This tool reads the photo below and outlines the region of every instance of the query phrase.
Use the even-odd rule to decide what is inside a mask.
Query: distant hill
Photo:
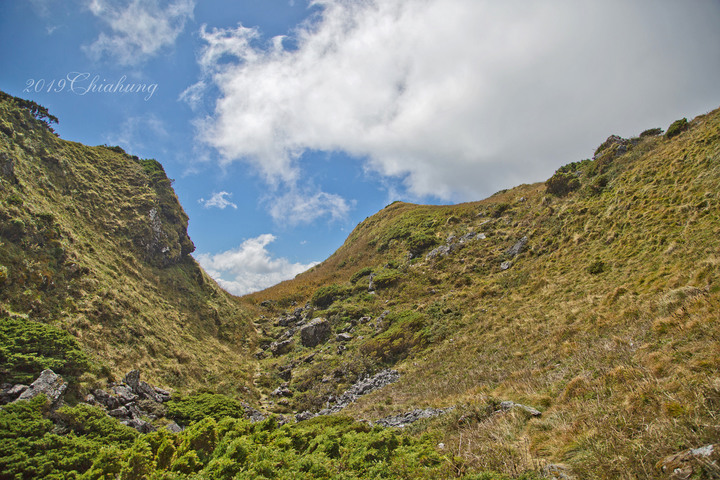
[[[427,407],[456,407],[453,411],[420,428],[436,432],[446,448],[472,466],[516,473],[554,463],[581,478],[666,478],[657,462],[679,451],[719,442],[717,419],[720,412],[720,296],[720,110],[687,121],[682,119],[664,131],[655,127],[630,140],[612,136],[598,148],[593,159],[567,164],[546,182],[502,191],[483,201],[450,206],[426,206],[395,202],[357,226],[340,249],[323,263],[289,281],[242,299],[260,318],[261,373],[258,384],[267,393],[266,404],[277,412],[320,411],[358,379],[389,366],[402,372],[400,381],[359,399],[343,412],[373,420]],[[327,318],[331,331],[318,346],[308,347],[299,333],[314,317]],[[514,409],[511,414],[495,414],[501,401],[511,401],[541,410],[540,418]]]
[[[37,104],[0,93],[0,322],[23,326],[36,343],[43,344],[62,330],[72,335],[45,352],[18,344],[5,355],[0,370],[0,382],[33,379],[45,365],[58,369],[60,373],[78,375],[87,385],[118,377],[137,367],[155,384],[182,390],[206,389],[242,392],[252,386],[249,354],[254,348],[254,330],[245,311],[208,277],[189,254],[195,249],[187,233],[187,218],[159,161],[127,155],[120,147],[90,147],[57,138],[49,126],[58,120]],[[87,369],[62,363],[65,351],[85,352]]]

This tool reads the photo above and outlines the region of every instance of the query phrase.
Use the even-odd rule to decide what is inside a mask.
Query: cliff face
[[[3,94],[0,100],[0,312],[0,317],[54,326],[71,333],[101,367],[93,375],[119,374],[138,367],[155,383],[170,387],[195,387],[208,384],[215,389],[230,384],[235,391],[249,383],[247,350],[253,343],[253,331],[243,310],[204,273],[190,255],[195,248],[187,233],[188,220],[159,161],[131,156],[118,147],[90,147],[57,138],[49,127],[47,118],[26,102]]]

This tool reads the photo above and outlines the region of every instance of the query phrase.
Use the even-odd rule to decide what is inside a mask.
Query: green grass
[[[392,272],[393,281],[370,296],[360,287],[322,312],[337,330],[346,329],[362,315],[374,320],[353,326],[352,339],[339,354],[333,339],[316,349],[316,358],[309,364],[301,362],[310,352],[300,347],[287,355],[261,361],[265,372],[293,363],[292,384],[304,389],[285,408],[290,410],[323,405],[323,398],[341,393],[358,376],[390,364],[404,374],[399,382],[359,399],[346,412],[360,418],[379,418],[426,406],[458,406],[458,415],[483,410],[499,399],[528,404],[544,411],[540,419],[517,413],[477,417],[458,426],[451,418],[427,422],[419,431],[432,431],[471,468],[499,470],[514,476],[553,463],[564,464],[581,478],[663,478],[654,465],[665,456],[689,448],[716,442],[715,420],[718,414],[717,340],[720,336],[720,240],[720,112],[716,111],[689,121],[683,135],[658,136],[656,130],[628,143],[624,154],[613,145],[601,150],[597,160],[574,162],[557,170],[578,183],[559,192],[545,184],[525,185],[496,194],[487,200],[452,206],[421,206],[397,202],[361,223],[332,257],[296,279],[243,298],[246,305],[269,318],[262,326],[272,336],[283,331],[268,324],[282,308],[257,308],[262,299],[294,298],[299,304],[328,283],[349,288],[370,272]],[[450,234],[458,238],[468,232],[485,233],[485,239],[473,241],[446,257],[428,261],[413,255],[412,229],[443,244]],[[525,235],[530,241],[507,271],[500,268],[509,248]],[[377,327],[374,323],[386,309],[390,320]],[[285,380],[275,377],[266,383],[269,391]],[[418,321],[392,323],[405,315]]]
[[[254,348],[254,332],[247,313],[202,271],[190,254],[194,248],[186,232],[188,220],[161,165],[156,160],[142,160],[124,153],[121,149],[106,146],[90,147],[57,138],[37,119],[11,99],[0,100],[0,117],[8,127],[0,133],[0,162],[9,161],[13,167],[0,177],[0,322],[16,333],[42,325],[65,332],[92,358],[85,387],[122,377],[132,368],[141,368],[144,378],[159,386],[190,391],[201,386],[251,397],[253,364],[250,354]],[[50,365],[56,357],[39,354],[25,376],[33,376],[41,365]],[[80,362],[72,362],[80,370],[86,367]]]

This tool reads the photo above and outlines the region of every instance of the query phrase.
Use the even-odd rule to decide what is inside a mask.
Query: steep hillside
[[[317,412],[327,407],[357,379],[391,366],[401,373],[399,381],[360,398],[343,411],[359,418],[378,419],[426,407],[455,407],[452,411],[410,429],[435,432],[446,449],[457,457],[459,471],[465,466],[494,469],[513,474],[551,464],[580,478],[665,478],[662,459],[683,450],[719,442],[720,401],[720,110],[689,121],[675,122],[665,134],[654,128],[631,140],[612,136],[597,149],[594,159],[566,165],[544,184],[525,185],[495,194],[484,201],[452,206],[422,206],[396,202],[360,224],[336,253],[320,265],[290,281],[242,299],[257,315],[262,376],[256,379],[269,409],[282,413]],[[311,341],[303,336],[311,319],[324,318],[329,330]],[[702,458],[694,473],[701,478],[717,478],[718,468]],[[529,410],[500,408],[504,400],[537,408],[542,415],[528,414]]]
[[[0,100],[0,320],[3,342],[0,382],[32,381],[42,368],[49,367],[66,376],[80,377],[86,386],[124,375],[133,367],[142,370],[144,377],[158,385],[183,390],[203,389],[246,392],[251,380],[254,331],[246,313],[204,273],[189,254],[195,249],[186,232],[188,220],[160,163],[131,156],[118,147],[89,147],[57,138],[48,125],[57,120],[39,105],[3,94]]]

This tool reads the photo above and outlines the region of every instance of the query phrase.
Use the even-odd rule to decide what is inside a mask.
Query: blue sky
[[[357,223],[397,199],[421,203],[449,203],[482,199],[505,187],[545,180],[558,166],[588,157],[610,133],[630,136],[685,116],[689,118],[720,106],[720,1],[550,0],[544,2],[465,0],[293,0],[0,0],[0,90],[44,104],[61,121],[56,129],[63,138],[92,145],[120,145],[130,153],[162,161],[190,218],[190,234],[196,245],[195,257],[227,290],[241,295],[291,277],[333,254]]]

